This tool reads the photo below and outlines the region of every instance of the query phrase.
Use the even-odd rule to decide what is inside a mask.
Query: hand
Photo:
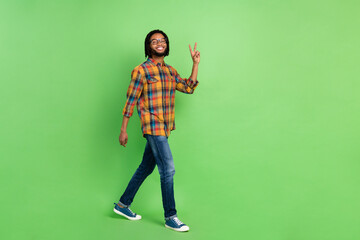
[[[122,146],[126,147],[126,146],[128,139],[128,134],[125,132],[121,131],[119,138],[119,141]]]
[[[200,61],[200,52],[196,50],[197,45],[196,41],[195,44],[194,49],[193,51],[191,47],[189,43],[189,47],[191,55],[193,62],[194,63],[198,64]]]

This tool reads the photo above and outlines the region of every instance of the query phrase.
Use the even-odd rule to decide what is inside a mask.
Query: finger
[[[189,43],[189,47],[191,54],[192,56],[193,54],[193,52],[190,44]]]
[[[195,42],[194,51],[196,51],[197,43],[198,42]]]

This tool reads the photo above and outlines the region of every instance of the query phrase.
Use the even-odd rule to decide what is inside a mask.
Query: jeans
[[[164,211],[165,219],[169,219],[173,217],[177,216],[177,212],[175,208],[175,204],[173,182],[173,177],[175,173],[174,163],[169,144],[168,143],[168,137],[162,136],[157,136],[145,134],[147,141],[142,161],[132,177],[125,191],[121,197],[119,203],[125,207],[129,207],[131,204],[139,188],[148,175],[152,173],[157,164],[160,176],[162,199]]]

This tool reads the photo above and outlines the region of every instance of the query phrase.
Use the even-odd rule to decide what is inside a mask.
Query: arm
[[[196,78],[197,73],[194,73],[195,71],[197,72],[197,65],[195,68],[193,65],[193,72],[190,78],[181,78],[181,77],[174,68],[174,71],[173,69],[176,82],[176,90],[188,94],[192,94],[197,86],[198,85],[198,81],[196,80],[194,81],[192,77],[194,74]]]
[[[190,78],[195,80],[196,82],[197,80],[198,67],[200,60],[200,52],[196,50],[197,44],[195,41],[194,51],[191,49],[191,45],[189,44],[190,53],[192,58],[193,62],[192,74],[191,74]]]
[[[133,113],[134,107],[142,92],[143,86],[143,79],[141,73],[135,68],[132,72],[131,81],[129,87],[127,91],[127,100],[125,104],[125,106],[123,110],[123,119],[121,128],[121,132],[119,137],[119,141],[122,146],[126,147],[128,136],[126,131],[129,119],[132,115]]]
[[[198,68],[199,63],[195,63],[194,61],[192,69],[192,73],[190,77],[190,78],[195,80],[195,81],[197,80]]]
[[[194,50],[195,51],[192,50],[190,44],[189,46],[191,55],[193,62],[192,72],[190,77],[187,79],[182,79],[175,69],[175,79],[177,84],[176,87],[177,90],[185,93],[192,94],[197,86],[199,82],[197,81],[198,67],[200,60],[200,52],[196,51],[197,43],[195,43]]]
[[[119,141],[122,146],[126,147],[127,142],[128,138],[128,135],[126,131],[129,119],[129,117],[123,116],[123,119],[121,128],[121,132],[119,137]]]

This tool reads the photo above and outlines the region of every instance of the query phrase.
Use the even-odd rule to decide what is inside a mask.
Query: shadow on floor
[[[153,213],[144,213],[140,214],[142,216],[142,219],[139,221],[144,221],[156,224],[157,225],[161,225],[161,226],[165,224],[165,221],[156,216],[155,217]],[[105,214],[105,216],[110,218],[122,220],[127,221],[131,221],[124,217],[119,215],[112,211],[109,211],[109,212]]]

